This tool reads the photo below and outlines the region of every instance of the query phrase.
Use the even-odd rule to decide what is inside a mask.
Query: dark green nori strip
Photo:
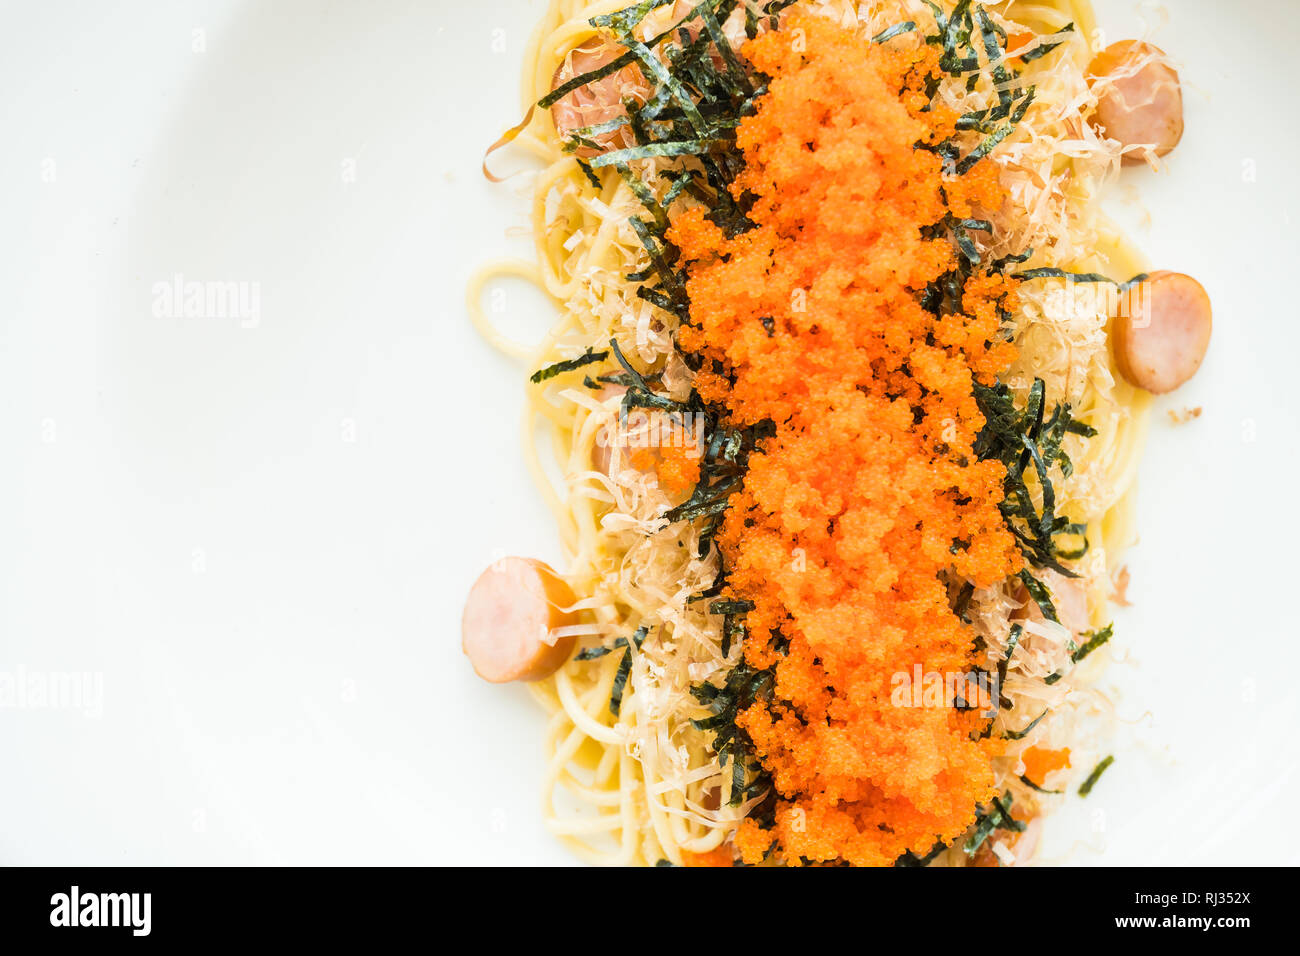
[[[603,186],[599,178],[597,177],[589,163],[579,157],[576,161],[579,167],[591,185],[597,190],[601,190]]]
[[[643,377],[632,367],[623,354],[616,338],[610,338],[610,345],[616,360],[623,369],[629,380],[629,387],[638,387],[649,392],[649,387]]]
[[[646,209],[654,218],[657,229],[661,232],[668,227],[666,211],[660,204],[649,187],[624,163],[614,163],[614,167],[629,188]],[[644,273],[636,273],[641,278],[633,281],[640,281],[649,276]]]
[[[1054,622],[1060,623],[1057,612],[1046,587],[1026,569],[1022,569],[1018,575],[1029,594],[1045,617]]]
[[[974,243],[964,231],[958,230],[954,230],[954,238],[959,250],[965,258],[968,263],[973,266],[979,264],[980,259],[977,248]]]
[[[686,318],[686,305],[677,302],[661,291],[642,285],[637,288],[637,296],[649,302],[667,313],[676,315],[684,322]]]
[[[550,379],[560,374],[580,368],[587,365],[605,360],[610,355],[608,351],[596,352],[589,346],[584,354],[574,359],[561,361],[545,367],[533,373],[530,377],[530,382],[537,384]]]
[[[1098,648],[1108,642],[1113,635],[1113,623],[1095,632],[1085,632],[1089,639],[1072,654],[1072,660],[1076,663],[1080,662]]]
[[[979,59],[970,43],[970,38],[973,27],[970,14],[971,0],[959,0],[945,24],[939,23],[941,16],[935,16],[940,33],[939,40],[944,50],[939,65],[941,69],[954,77],[979,68]],[[971,51],[969,56],[963,56],[960,51],[965,48]]]
[[[592,159],[591,164],[593,169],[651,157],[669,157],[702,154],[719,144],[721,140],[713,138],[687,140],[674,142],[654,143],[604,153]]]
[[[894,867],[926,867],[942,853],[948,849],[948,845],[942,842],[936,842],[932,848],[922,857],[918,857],[911,851],[906,852],[893,862]]]
[[[1078,790],[1079,796],[1086,798],[1107,768],[1113,763],[1115,758],[1111,755],[1103,759],[1093,770]]]
[[[952,167],[952,171],[959,175],[964,174],[978,162],[990,154],[994,148],[1002,142],[1014,129],[1014,123],[1010,122],[998,128],[975,148]]]
[[[625,115],[601,123],[575,129],[568,134],[570,138],[580,140],[583,145],[599,147],[595,142],[595,138],[606,133],[614,131],[629,124],[631,120],[629,116]]]
[[[1023,625],[1019,623],[1012,625],[1009,632],[1004,655],[997,665],[999,705],[1010,709],[1010,703],[1001,696],[1001,689],[1005,684],[1009,663],[1023,632]]]
[[[1005,34],[998,31],[982,7],[976,7],[975,16],[986,57],[990,64],[994,82],[998,87],[999,111],[1009,110],[1016,96],[1007,85],[1013,78],[1003,64]],[[1028,94],[1032,98],[1033,90]]]
[[[912,21],[903,21],[884,30],[872,37],[872,42],[881,43],[893,38],[916,30],[916,24]]]
[[[623,694],[630,672],[632,661],[631,649],[627,648],[624,652],[613,682],[609,704],[610,712],[617,717],[620,713]]]
[[[1062,278],[1072,282],[1100,282],[1118,284],[1108,277],[1099,273],[1071,273],[1059,268],[1051,267],[1043,267],[1012,274],[1013,277],[1022,280],[1029,280],[1041,278]]]
[[[600,645],[582,650],[574,656],[574,660],[592,660],[605,656],[615,650],[628,647],[629,641],[627,637],[621,635],[609,645]],[[641,625],[632,636],[632,643],[639,649],[649,631],[649,625]]]
[[[743,614],[753,610],[755,606],[754,602],[747,600],[720,600],[709,603],[709,614]]]
[[[977,805],[977,816],[971,834],[963,844],[963,850],[969,856],[973,856],[996,829],[1004,829],[1016,832],[1022,832],[1027,824],[1012,817],[1009,810],[1014,799],[1008,790],[1000,798],[994,797],[991,802],[993,806],[986,811],[982,806]]]
[[[1009,808],[1011,801],[1011,796],[1008,791],[1003,798],[993,797],[992,802],[1001,815],[1003,822],[999,825],[1003,828],[1016,832],[1024,832],[1027,826],[1026,822],[1015,820],[1011,815]]]
[[[668,255],[675,255],[675,250],[668,250],[659,246],[649,225],[639,217],[633,216],[628,220],[650,256],[652,264],[670,298],[676,298],[684,295],[684,286],[681,278],[669,262]]]
[[[1004,732],[1003,737],[1009,740],[1017,740],[1022,739],[1029,734],[1040,721],[1048,714],[1049,710],[1044,710],[1041,714],[1024,727],[1017,731],[1008,731]]]
[[[746,92],[752,92],[753,87],[749,77],[724,34],[720,24],[711,7],[710,0],[706,0],[695,8],[704,24],[709,37],[722,57],[732,79],[739,88]]]
[[[1058,795],[1064,792],[1060,790],[1053,790],[1047,789],[1037,784],[1023,774],[1019,776],[1020,781],[1034,790],[1040,793],[1047,794]]]
[[[1048,44],[1044,44],[1032,50],[1020,55],[1019,59],[1025,63],[1031,62],[1040,58],[1046,55],[1066,41],[1061,40]],[[1058,32],[1073,32],[1075,28],[1073,22],[1070,22]]]
[[[1033,248],[1030,248],[1019,254],[1010,254],[993,261],[990,267],[991,272],[996,273],[1004,272],[1007,265],[1012,264],[1019,264],[1024,262],[1031,258],[1034,252]]]
[[[665,170],[664,175],[671,179],[671,183],[662,200],[662,206],[666,211],[694,182],[694,175],[688,171],[682,173],[675,178]]]
[[[617,717],[620,713],[623,696],[630,673],[632,662],[632,647],[639,649],[647,634],[649,629],[647,625],[643,625],[635,631],[629,643],[628,638],[619,638],[614,644],[612,649],[621,646],[625,648],[624,653],[619,663],[612,686],[609,707],[611,713]]]
[[[537,105],[542,108],[548,108],[570,93],[590,83],[615,73],[636,61],[636,57],[629,52],[622,55],[602,66],[586,73],[578,75],[558,86],[539,100]]]

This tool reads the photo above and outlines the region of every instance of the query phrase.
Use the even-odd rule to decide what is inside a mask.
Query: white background
[[[517,70],[541,0],[490,3],[308,0],[4,3],[0,12],[0,117],[0,673],[90,672],[103,676],[102,711],[0,708],[0,863],[567,863],[539,822],[542,719],[524,689],[478,683],[458,649],[460,604],[478,570],[502,552],[560,559],[555,535],[519,461],[516,434],[525,372],[478,341],[465,316],[463,283],[475,264],[495,254],[528,255],[521,178],[494,188],[477,171],[484,147],[520,118]],[[1135,606],[1117,619],[1119,711],[1139,732],[1086,804],[1075,799],[1054,825],[1078,863],[1298,863],[1290,834],[1300,701],[1289,663],[1296,644],[1293,490],[1297,463],[1297,197],[1293,46],[1288,3],[1175,0],[1155,39],[1182,63],[1188,130],[1166,173],[1125,172],[1141,202],[1119,210],[1157,265],[1198,275],[1216,303],[1213,346],[1198,378],[1158,408],[1141,484],[1142,543],[1130,555]],[[152,287],[180,273],[188,280],[257,283],[261,320],[156,318]],[[520,286],[507,286],[505,324],[524,337],[546,326],[546,305]],[[1132,2],[1100,2],[1109,39],[1143,29]],[[1198,405],[1204,417],[1173,428],[1164,410]]]

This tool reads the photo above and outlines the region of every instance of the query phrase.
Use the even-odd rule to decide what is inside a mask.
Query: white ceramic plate
[[[541,0],[496,3],[180,0],[168,4],[63,2],[10,5],[0,48],[3,331],[0,378],[0,674],[61,693],[59,708],[11,697],[0,709],[0,863],[567,863],[539,822],[542,719],[523,689],[478,683],[459,651],[460,602],[480,568],[504,552],[560,559],[550,523],[519,462],[516,437],[524,370],[495,354],[472,333],[462,304],[465,277],[486,256],[529,253],[520,180],[494,188],[478,173],[483,148],[520,117],[516,76]],[[1287,662],[1297,638],[1289,505],[1298,462],[1296,243],[1298,135],[1289,91],[1294,62],[1286,0],[1236,4],[1179,0],[1153,38],[1182,62],[1188,131],[1165,174],[1125,173],[1145,209],[1119,209],[1157,264],[1199,276],[1216,304],[1214,344],[1197,379],[1158,407],[1141,485],[1142,544],[1130,554],[1135,606],[1118,617],[1120,713],[1147,719],[1087,803],[1075,800],[1052,826],[1076,863],[1300,863],[1288,842],[1300,701]],[[234,283],[234,306],[191,319],[164,289],[181,282]],[[504,322],[525,337],[548,322],[546,304],[519,286],[504,287]],[[1099,17],[1112,39],[1141,32],[1138,8],[1105,0]],[[1199,420],[1173,428],[1165,410],[1203,405]],[[60,675],[90,675],[59,689]]]

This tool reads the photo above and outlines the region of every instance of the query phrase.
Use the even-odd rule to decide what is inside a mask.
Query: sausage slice
[[[567,660],[576,642],[576,636],[551,638],[553,628],[577,623],[577,614],[561,610],[577,602],[571,588],[544,562],[529,558],[507,557],[490,565],[471,588],[463,613],[462,626],[462,647],[478,675],[487,681],[501,683],[515,680],[536,681],[549,676]]]
[[[1156,156],[1166,155],[1179,143],[1184,127],[1181,87],[1177,72],[1164,61],[1163,50],[1139,40],[1123,40],[1110,45],[1093,59],[1089,67],[1090,79],[1110,78],[1099,99],[1090,121],[1108,137],[1128,146],[1152,145]],[[1122,163],[1137,164],[1145,161],[1143,150],[1123,154]]]
[[[1212,329],[1212,313],[1210,299],[1202,286],[1194,279],[1182,273],[1161,271],[1152,274],[1136,289],[1132,307],[1114,319],[1111,334],[1116,363],[1123,377],[1136,386],[1157,394],[1171,391],[1187,381],[1198,369],[1207,351]]]

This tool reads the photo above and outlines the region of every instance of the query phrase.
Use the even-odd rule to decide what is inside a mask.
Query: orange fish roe
[[[699,482],[701,450],[694,446],[669,442],[648,448],[633,448],[627,452],[629,465],[644,472],[654,471],[662,490],[671,498],[681,498]]]
[[[956,264],[950,239],[923,235],[922,226],[999,207],[1004,200],[991,162],[945,182],[939,157],[912,144],[938,142],[953,134],[954,114],[924,108],[923,78],[936,68],[937,50],[890,51],[816,16],[794,13],[785,24],[745,45],[746,57],[771,78],[770,91],[737,131],[747,164],[732,192],[756,197],[749,215],[758,227],[728,239],[697,209],[678,218],[670,234],[688,264],[692,325],[679,330],[679,344],[709,360],[695,382],[703,398],[726,407],[733,426],[775,421],[777,434],[751,457],[743,491],[734,495],[718,538],[729,576],[729,593],[756,605],[746,618],[745,659],[756,668],[776,667],[775,701],[747,708],[738,719],[779,792],[773,830],[747,819],[734,841],[745,862],[758,862],[775,840],[782,859],[880,865],[957,837],[974,821],[975,805],[995,792],[991,760],[1001,747],[978,733],[986,724],[971,710],[891,706],[891,678],[921,664],[926,671],[963,674],[974,668],[973,632],[951,609],[944,575],[987,587],[1020,570],[1022,558],[999,513],[1004,471],[998,461],[977,462],[971,443],[984,422],[972,394],[972,379],[990,384],[1015,354],[999,337],[998,304],[1014,309],[1014,279],[976,276],[964,283],[961,314],[938,317],[922,309],[918,293]],[[784,656],[772,648],[777,632],[789,642]]]
[[[730,848],[721,846],[703,854],[685,850],[681,851],[682,865],[686,867],[731,867],[735,865],[734,856]]]
[[[1030,747],[1021,755],[1025,768],[1024,776],[1036,784],[1041,786],[1048,775],[1056,770],[1070,767],[1070,751],[1068,747],[1058,750],[1048,750],[1036,747]]]
[[[700,479],[700,450],[693,445],[668,444],[660,447],[658,460],[655,466],[660,485],[670,497],[678,497],[693,489]]]

